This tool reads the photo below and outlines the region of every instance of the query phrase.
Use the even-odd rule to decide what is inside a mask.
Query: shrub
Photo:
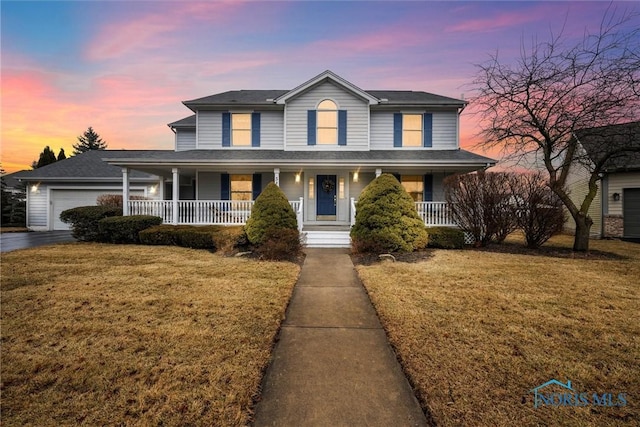
[[[64,211],[60,214],[60,218],[63,222],[71,225],[72,233],[73,237],[82,241],[104,241],[105,237],[99,230],[98,222],[104,218],[122,215],[122,209],[118,208],[102,206],[86,206],[69,209]]]
[[[561,200],[547,185],[541,173],[537,173],[519,175],[514,190],[518,195],[517,202],[518,208],[516,217],[518,225],[523,230],[527,246],[531,248],[538,248],[551,237],[561,231],[567,219],[566,213]]]
[[[448,227],[427,227],[428,241],[428,246],[433,248],[448,249],[462,249],[465,243],[464,232],[458,228]]]
[[[105,194],[97,197],[97,205],[102,206],[114,207],[123,208],[123,196],[120,194]],[[129,200],[148,200],[148,198],[141,196],[130,195]]]
[[[357,207],[355,224],[351,231],[354,252],[391,252],[398,251],[409,252],[422,249],[427,245],[427,233],[422,219],[418,216],[413,199],[400,184],[396,178],[389,174],[383,174],[367,185],[361,194]]]
[[[141,243],[151,245],[166,245],[186,247],[196,249],[202,249],[215,250],[216,246],[214,239],[214,234],[221,228],[218,226],[196,226],[184,225],[180,226],[168,225],[160,225],[143,230],[139,234]]]
[[[296,257],[300,254],[302,247],[301,236],[297,229],[283,228],[271,228],[266,231],[261,244],[254,249],[260,258],[270,260],[285,260],[294,261]]]
[[[459,175],[455,175],[445,178],[444,182],[445,198],[451,207],[454,219],[462,229],[472,234],[477,246],[484,246],[491,241],[501,242],[512,232],[517,228],[515,198],[513,192],[513,183],[516,175],[509,173],[487,173],[481,172]]]
[[[265,188],[255,201],[250,216],[245,225],[245,230],[250,243],[258,246],[265,241],[267,230],[272,229],[289,229],[298,231],[296,215],[291,205],[282,191],[275,183],[271,182]]]
[[[128,243],[135,244],[140,243],[139,233],[148,228],[162,224],[162,218],[154,216],[142,215],[134,215],[132,216],[125,216],[109,217],[101,219],[98,223],[100,232],[104,237],[105,241],[112,243]]]

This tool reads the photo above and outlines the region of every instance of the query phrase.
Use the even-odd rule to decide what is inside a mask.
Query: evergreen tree
[[[91,126],[81,135],[77,137],[79,143],[73,145],[74,151],[74,155],[80,154],[92,150],[103,150],[107,148],[107,143],[95,132]]]
[[[57,157],[57,161],[63,160],[67,158],[63,148],[61,148],[59,153]]]
[[[46,146],[40,154],[39,159],[37,162],[32,163],[32,167],[35,169],[45,166],[49,164],[54,163],[57,161],[55,154],[50,148],[49,146]]]

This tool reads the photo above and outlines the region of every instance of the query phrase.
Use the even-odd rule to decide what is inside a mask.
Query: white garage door
[[[104,194],[117,194],[122,192],[113,190],[51,190],[51,210],[53,221],[53,230],[68,230],[70,225],[63,223],[60,219],[60,213],[65,210],[81,206],[85,206],[96,205],[97,197]],[[142,190],[131,190],[129,194],[142,196],[144,194]]]
[[[640,238],[640,188],[634,188],[630,189],[623,189],[623,236],[630,238]]]

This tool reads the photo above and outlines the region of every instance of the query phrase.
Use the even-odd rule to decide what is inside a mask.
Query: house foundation
[[[608,214],[604,215],[603,222],[603,238],[622,238],[623,236],[624,227],[623,216],[621,215],[614,215]]]

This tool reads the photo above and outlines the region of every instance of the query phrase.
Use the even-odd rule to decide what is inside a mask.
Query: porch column
[[[172,187],[173,191],[172,192],[172,202],[173,222],[174,226],[178,224],[179,209],[178,205],[179,195],[179,172],[178,168],[172,168],[172,180],[173,178]]]
[[[278,168],[274,168],[274,182],[279,188],[279,179],[280,169]]]
[[[376,168],[375,172],[376,178],[380,176],[382,173],[382,169],[380,168]]]
[[[129,168],[122,168],[123,186],[122,190],[123,210],[123,216],[128,216],[130,212],[128,203],[129,199],[130,189],[129,172]]]
[[[157,195],[159,198],[159,200],[164,200],[165,192],[165,179],[162,175],[159,180]]]

